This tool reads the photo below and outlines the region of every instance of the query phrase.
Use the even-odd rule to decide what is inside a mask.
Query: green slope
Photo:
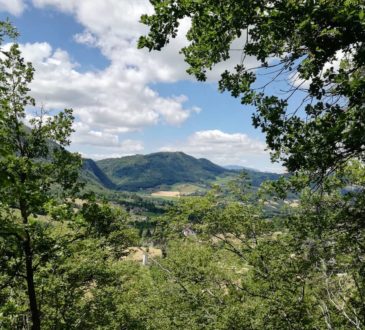
[[[86,182],[89,186],[93,186],[99,188],[105,188],[113,190],[117,188],[117,187],[108,177],[98,166],[93,160],[89,159],[83,159],[83,165],[81,171],[81,179]]]
[[[161,152],[147,155],[138,155],[112,159],[107,159],[96,162],[99,167],[120,190],[135,191],[141,189],[152,188],[161,185],[172,185],[178,183],[193,183],[205,182],[209,180],[213,180],[219,175],[229,172],[231,172],[205,159],[198,159],[180,152]]]
[[[265,181],[271,181],[278,180],[283,174],[274,173],[257,171],[250,168],[241,168],[243,169],[232,170],[237,173],[243,172],[247,173],[248,176],[253,187],[258,187]]]

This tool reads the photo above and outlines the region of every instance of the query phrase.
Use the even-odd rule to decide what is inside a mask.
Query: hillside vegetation
[[[81,176],[88,185],[103,187],[110,189],[116,189],[116,186],[107,176],[98,166],[92,159],[84,159],[83,161],[83,165],[81,171]]]
[[[149,33],[139,39],[139,46],[160,51],[177,33],[182,19],[191,20],[186,37],[187,45],[181,51],[188,65],[188,72],[200,80],[207,79],[207,70],[229,58],[232,49],[243,53],[234,71],[224,71],[218,84],[221,91],[228,91],[245,105],[254,105],[253,124],[264,132],[272,157],[288,169],[288,176],[247,170],[247,174],[227,170],[204,159],[196,159],[183,153],[160,153],[94,161],[81,159],[80,155],[69,151],[76,116],[71,109],[46,113],[43,108],[28,121],[30,111],[36,102],[29,94],[34,72],[32,64],[26,63],[16,42],[18,33],[8,21],[0,23],[0,329],[63,330],[67,329],[196,330],[365,330],[365,28],[364,0],[268,1],[204,0],[150,0],[153,9],[140,20],[149,26]],[[246,68],[246,54],[261,63],[261,67]],[[179,196],[167,200],[150,197],[158,189],[162,194]]]
[[[167,152],[161,152],[148,155],[138,155],[114,159],[107,159],[96,162],[100,168],[117,186],[119,190],[135,190],[155,187],[162,184],[171,185],[176,183],[195,182],[204,182],[208,180],[214,180],[217,175],[229,172],[223,168],[205,159],[197,159],[180,152],[173,153]]]
[[[83,171],[83,178],[90,184],[97,184],[109,189],[123,191],[137,191],[147,189],[156,188],[160,186],[169,186],[188,183],[205,184],[223,181],[225,176],[231,179],[238,175],[239,171],[226,169],[213,163],[206,159],[197,159],[182,152],[160,152],[147,155],[137,155],[118,158],[105,159],[95,162],[91,160],[84,160]],[[258,187],[264,180],[273,180],[278,179],[280,175],[273,173],[266,173],[249,169],[245,170],[248,174],[253,186]]]

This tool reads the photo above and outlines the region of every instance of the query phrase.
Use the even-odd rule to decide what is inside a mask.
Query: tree
[[[325,187],[317,191],[307,188],[302,193],[300,206],[290,212],[286,222],[286,228],[293,234],[296,257],[302,263],[307,265],[308,281],[315,290],[314,297],[321,312],[321,317],[328,329],[346,328],[361,329],[365,328],[365,275],[364,271],[365,241],[365,228],[362,222],[365,216],[365,196],[364,192],[365,182],[365,176],[364,165],[359,162],[352,162],[344,167],[343,171],[338,171],[325,180]]]
[[[24,278],[26,282],[27,292],[32,323],[32,329],[40,329],[41,318],[34,273],[37,265],[41,261],[41,257],[38,253],[41,249],[44,253],[43,258],[47,255],[46,239],[43,241],[36,218],[44,212],[45,204],[56,198],[65,201],[65,197],[72,196],[78,189],[77,179],[81,160],[79,155],[68,152],[65,148],[70,143],[69,137],[72,132],[72,126],[73,118],[71,109],[67,109],[53,116],[47,116],[42,109],[39,115],[29,119],[29,125],[26,125],[26,109],[35,106],[35,100],[28,94],[30,90],[28,86],[33,78],[34,69],[30,63],[25,63],[17,44],[12,44],[9,49],[1,49],[0,70],[0,100],[1,104],[0,121],[0,244],[2,251],[9,260],[1,265],[1,275],[6,279],[5,283],[9,283],[16,278]],[[0,27],[1,42],[5,37],[16,37],[17,33],[9,23],[1,22]]]
[[[302,194],[300,203],[279,204],[267,190],[270,186],[262,187],[258,195],[249,193],[244,181],[236,180],[231,186],[228,197],[222,191],[214,190],[201,198],[182,198],[164,217],[158,229],[168,242],[166,256],[163,260],[152,261],[152,274],[159,294],[149,293],[146,304],[151,300],[154,307],[159,306],[159,317],[151,317],[162,322],[156,328],[164,327],[182,329],[361,329],[365,327],[364,299],[365,295],[364,258],[364,227],[358,224],[364,217],[364,195],[356,190],[344,195],[338,188],[350,185],[363,186],[365,178],[361,163],[346,166],[345,173],[334,174],[326,183],[326,193],[307,188]],[[185,238],[183,230],[188,227],[196,234]],[[272,217],[271,208],[277,208],[276,216]],[[362,198],[355,197],[359,193]]]
[[[150,26],[150,33],[139,40],[139,47],[146,47],[150,50],[161,50],[178,32],[179,20],[189,18],[192,25],[187,33],[188,45],[181,50],[189,66],[188,72],[204,82],[208,70],[216,64],[227,60],[235,50],[242,52],[242,59],[233,71],[223,71],[219,84],[220,91],[230,91],[233,97],[240,98],[242,103],[255,106],[257,110],[253,115],[253,124],[264,132],[274,160],[280,160],[294,176],[287,180],[283,178],[271,186],[284,199],[290,189],[302,195],[298,210],[280,216],[281,230],[284,234],[280,240],[267,240],[273,233],[264,232],[253,251],[250,265],[254,266],[254,287],[248,287],[251,293],[261,296],[269,293],[269,297],[259,302],[271,312],[263,311],[267,318],[264,327],[273,328],[348,328],[361,329],[365,326],[364,301],[365,276],[364,269],[364,211],[365,189],[364,179],[365,143],[365,5],[361,0],[317,0],[279,1],[255,0],[240,1],[150,0],[155,10],[154,14],[142,16],[142,22]],[[242,210],[215,224],[214,229],[227,222],[227,228],[220,228],[230,233],[251,218],[240,217]],[[253,56],[258,63],[257,67],[247,67],[246,56]],[[265,267],[262,259],[271,271],[265,279]],[[280,94],[274,94],[273,86],[280,90]],[[232,43],[241,45],[233,50]],[[205,215],[201,222],[209,222]],[[285,278],[289,286],[281,281]]]
[[[208,70],[218,63],[227,60],[235,50],[242,51],[242,59],[233,72],[224,71],[218,84],[221,91],[230,91],[232,96],[241,98],[242,103],[254,105],[258,111],[253,116],[253,124],[264,132],[274,160],[281,160],[291,173],[301,169],[307,170],[313,179],[318,180],[325,175],[332,172],[351,158],[365,159],[365,113],[364,109],[365,85],[365,7],[362,0],[302,0],[294,1],[280,0],[276,1],[262,0],[226,1],[168,0],[150,0],[156,12],[149,16],[143,15],[141,21],[150,27],[149,34],[140,38],[138,47],[146,47],[150,50],[161,50],[178,32],[180,19],[187,18],[191,19],[191,27],[187,33],[188,45],[181,50],[189,67],[188,72],[204,82]],[[280,97],[266,93],[266,87],[276,81],[284,96]],[[258,62],[257,68],[246,67],[245,56],[253,56]],[[232,49],[232,43],[238,39],[240,49]],[[257,78],[260,74],[263,86],[257,86]],[[287,83],[286,87],[278,82],[284,79]]]
[[[51,246],[57,245],[52,257],[41,264],[37,271],[38,278],[41,283],[42,327],[46,329],[83,329],[104,328],[111,329],[130,328],[127,306],[131,304],[124,295],[128,295],[128,286],[125,282],[135,282],[136,269],[140,265],[127,265],[120,257],[125,255],[128,246],[136,243],[136,233],[128,224],[129,219],[126,212],[115,206],[83,200],[83,205],[74,204],[70,212],[65,205],[53,203],[49,207],[49,222],[51,223],[49,237],[53,237],[55,242]]]

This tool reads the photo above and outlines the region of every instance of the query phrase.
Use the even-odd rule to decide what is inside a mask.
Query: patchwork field
[[[181,195],[182,194],[178,191],[159,191],[152,193],[151,196],[156,197],[180,197]]]

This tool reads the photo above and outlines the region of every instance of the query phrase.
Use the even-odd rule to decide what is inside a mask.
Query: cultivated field
[[[151,194],[151,196],[156,197],[180,197],[181,195],[182,194],[178,191],[157,191],[159,192],[155,192]]]

